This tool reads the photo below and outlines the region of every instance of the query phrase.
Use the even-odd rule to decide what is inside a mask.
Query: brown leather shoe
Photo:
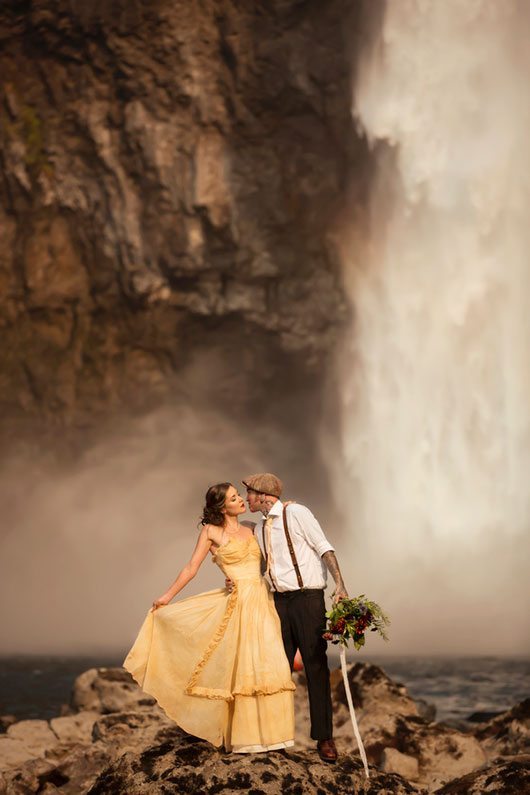
[[[337,761],[338,756],[335,744],[333,739],[327,739],[325,740],[319,740],[317,743],[317,749],[320,757],[323,761],[333,763]]]

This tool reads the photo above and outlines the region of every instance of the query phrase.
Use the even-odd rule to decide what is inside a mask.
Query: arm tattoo
[[[335,582],[336,588],[339,590],[346,591],[343,579],[335,553],[332,550],[324,553],[322,557],[327,567]]]

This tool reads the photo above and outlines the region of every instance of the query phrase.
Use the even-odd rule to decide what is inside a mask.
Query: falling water
[[[379,39],[360,65],[352,114],[373,148],[376,167],[365,244],[357,242],[344,257],[346,283],[354,311],[352,335],[341,357],[343,451],[339,500],[350,494],[349,515],[356,541],[349,574],[358,589],[375,591],[395,615],[394,651],[424,644],[431,651],[529,651],[525,606],[530,518],[530,206],[529,5],[515,0],[403,0],[386,4]]]

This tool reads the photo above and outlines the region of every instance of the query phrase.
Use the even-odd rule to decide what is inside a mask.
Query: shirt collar
[[[269,512],[268,516],[274,517],[279,516],[280,516],[283,510],[283,504],[282,502],[279,498],[274,504]]]

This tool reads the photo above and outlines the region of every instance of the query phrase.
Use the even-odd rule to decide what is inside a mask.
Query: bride
[[[260,573],[261,551],[250,526],[237,518],[246,511],[244,501],[231,483],[221,483],[208,488],[201,522],[202,528],[191,559],[164,594],[155,600],[123,665],[146,692],[155,697],[168,716],[187,732],[233,752],[248,753],[290,747],[294,741],[294,687],[282,640],[280,623],[268,585]],[[168,604],[193,579],[208,554],[233,584],[232,590],[217,589]]]

